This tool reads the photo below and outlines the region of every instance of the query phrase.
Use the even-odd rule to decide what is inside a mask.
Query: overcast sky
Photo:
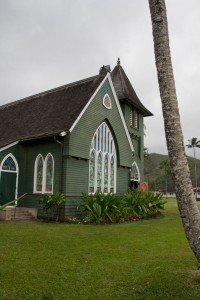
[[[145,118],[146,131],[145,146],[149,148],[150,153],[156,152],[162,154],[167,153],[163,126],[163,122],[155,64],[151,24],[148,0],[20,0],[0,0],[0,105],[13,101],[50,89],[97,74],[102,65],[110,65],[112,70],[115,67],[118,57],[140,100],[155,116]],[[200,39],[200,0],[166,0],[172,57],[176,86],[185,144],[187,144],[187,140],[193,137],[200,139]],[[186,150],[187,154],[192,156],[192,150]],[[197,154],[200,158],[200,148]]]

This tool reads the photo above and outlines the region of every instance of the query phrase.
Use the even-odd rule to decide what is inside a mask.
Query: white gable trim
[[[121,120],[123,124],[126,135],[132,152],[134,152],[134,148],[130,137],[126,123],[120,106],[119,101],[116,94],[111,78],[110,73],[107,73],[106,77],[103,80],[90,99],[84,108],[81,112],[76,120],[71,127],[69,131],[70,132],[72,132],[75,127],[84,113],[87,109],[90,104],[100,89],[106,80],[108,79],[109,83],[110,83],[111,89],[113,93],[116,104],[120,115]]]
[[[88,101],[86,105],[81,112],[78,117],[73,124],[69,130],[69,132],[72,132],[74,128],[77,124],[84,113],[87,109],[90,104],[100,89],[101,87],[104,83],[108,77],[108,74],[103,80],[99,86],[91,97],[89,101]]]
[[[2,148],[0,148],[0,152],[1,152],[19,143],[19,141],[15,142],[14,142]]]
[[[119,113],[125,130],[127,138],[129,142],[130,147],[133,153],[135,151],[132,143],[128,129],[122,112],[119,101],[116,94],[112,80],[110,75],[108,72],[108,79],[111,86],[111,87],[114,97]]]

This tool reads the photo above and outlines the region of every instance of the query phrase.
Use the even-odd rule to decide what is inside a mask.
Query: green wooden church
[[[0,107],[0,206],[26,193],[26,197],[15,205],[38,209],[38,216],[42,217],[43,213],[39,204],[39,200],[43,194],[60,192],[64,194],[65,198],[62,214],[66,216],[75,216],[78,212],[77,208],[81,200],[82,193],[94,193],[99,190],[105,193],[113,193],[122,194],[127,192],[128,187],[137,188],[143,180],[143,167],[144,163],[143,150],[143,118],[153,114],[145,108],[137,96],[119,61],[111,73],[110,66],[103,66],[100,70],[98,75],[56,88],[4,105]]]

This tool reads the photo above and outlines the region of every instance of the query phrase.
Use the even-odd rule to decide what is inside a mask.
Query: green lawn
[[[48,300],[53,299],[82,299],[100,300],[115,299],[125,300],[134,299],[163,299],[181,299],[200,299],[200,272],[196,270],[196,261],[186,241],[178,214],[175,199],[167,201],[165,216],[157,219],[143,221],[117,225],[73,225],[45,223],[25,224],[6,222],[0,222],[0,299],[44,299]]]

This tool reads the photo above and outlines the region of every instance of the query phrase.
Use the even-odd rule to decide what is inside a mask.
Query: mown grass
[[[182,299],[199,299],[200,291],[200,272],[196,270],[196,260],[186,241],[178,213],[175,199],[169,199],[166,208],[165,216],[155,219],[116,225],[73,225],[46,223],[25,224],[6,222],[0,222],[0,299],[65,299],[69,300],[80,299],[117,299],[121,300],[138,299]]]

